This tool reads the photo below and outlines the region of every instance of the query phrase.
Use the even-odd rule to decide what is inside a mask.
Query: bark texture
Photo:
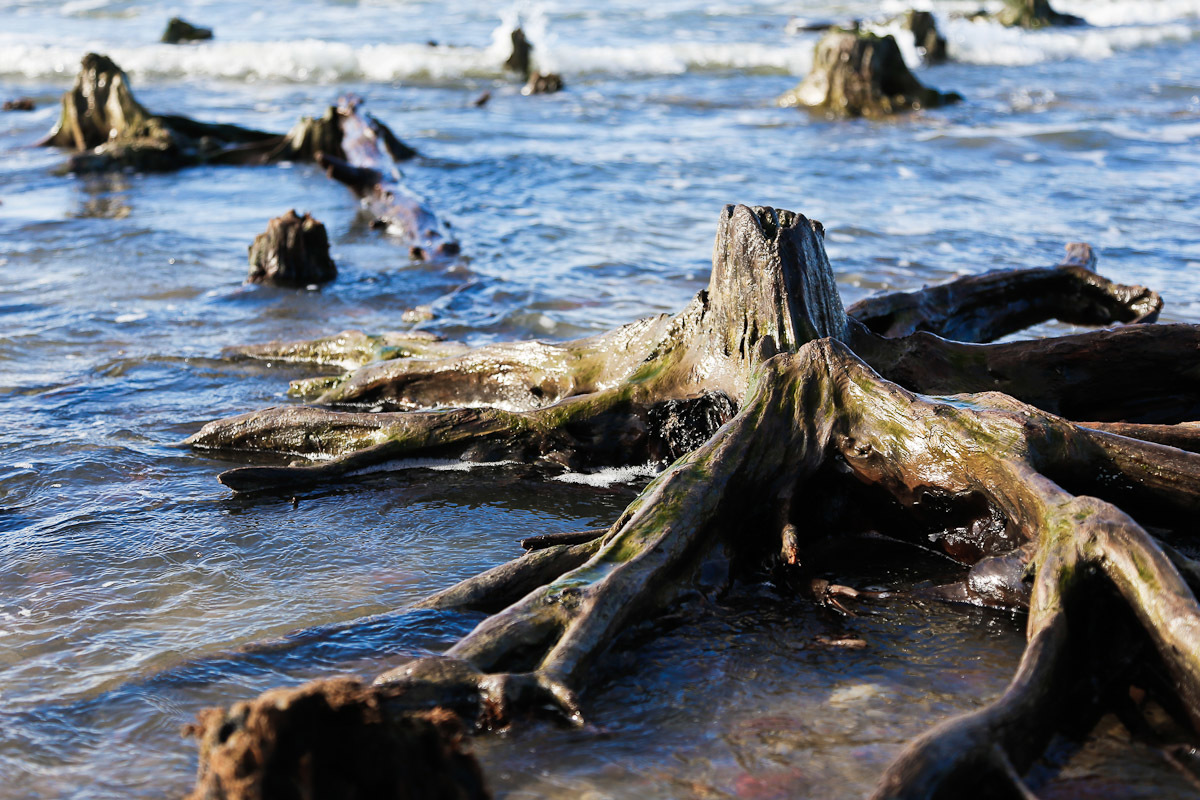
[[[812,70],[802,83],[778,99],[779,104],[786,107],[801,106],[843,117],[881,117],[904,111],[939,107],[963,99],[956,93],[943,93],[922,84],[908,69],[893,36],[881,37],[867,31],[835,29],[824,35],[816,46]]]
[[[247,281],[255,283],[266,283],[283,286],[305,286],[333,280],[337,274],[336,266],[329,254],[329,244],[325,226],[307,213],[302,217],[294,210],[271,220],[266,231],[256,237],[249,249],[250,272]]]
[[[484,800],[489,797],[479,765],[465,747],[465,731],[457,716],[442,709],[404,713],[397,710],[405,704],[396,692],[372,687],[344,678],[312,683],[298,688],[271,691],[248,703],[240,703],[227,710],[209,709],[187,731],[200,741],[201,763],[197,783],[188,800],[307,800],[311,798],[371,798],[381,800]]]
[[[298,483],[335,479],[382,459],[417,453],[583,465],[660,459],[669,464],[607,530],[527,539],[525,555],[423,600],[423,608],[470,608],[490,615],[441,656],[417,660],[378,676],[374,685],[406,702],[380,706],[384,719],[402,719],[417,707],[450,709],[481,730],[503,727],[524,713],[552,713],[578,724],[591,665],[624,631],[691,595],[718,592],[733,579],[773,574],[786,584],[818,570],[824,541],[847,531],[847,508],[859,523],[936,545],[964,566],[960,582],[928,592],[934,598],[1027,611],[1029,646],[1006,693],[977,712],[943,723],[912,743],[882,776],[875,798],[954,798],[987,785],[984,796],[1029,797],[1024,777],[1055,731],[1079,730],[1135,685],[1194,729],[1200,726],[1200,609],[1193,594],[1200,570],[1189,554],[1191,522],[1200,506],[1200,459],[1195,420],[1200,419],[1200,327],[1134,324],[1062,338],[992,344],[981,342],[1053,317],[1107,324],[1151,319],[1162,303],[1152,291],[1096,279],[1090,249],[1074,244],[1060,267],[968,277],[944,286],[869,301],[844,312],[816,222],[779,209],[729,207],[720,216],[710,284],[680,315],[642,320],[602,336],[554,345],[524,343],[373,362],[319,389],[322,403],[391,408],[380,413],[291,406],[212,423],[190,440],[195,447],[270,451],[331,459],[292,466],[243,468],[221,476],[234,489],[289,488]],[[374,340],[346,335],[343,347],[324,339],[310,348],[319,360],[372,357]],[[306,348],[294,342],[274,350],[302,355]]]

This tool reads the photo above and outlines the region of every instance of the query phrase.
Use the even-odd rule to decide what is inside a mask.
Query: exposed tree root
[[[1048,317],[1106,322],[1152,318],[1161,301],[1145,289],[1112,285],[1077,264],[1005,277],[989,275],[857,307],[866,325],[843,313],[816,224],[789,212],[738,207],[722,214],[710,287],[676,318],[659,317],[580,342],[494,346],[432,359],[393,359],[364,367],[325,391],[324,401],[389,407],[458,406],[447,410],[347,412],[310,408],[276,409],[210,424],[191,440],[197,446],[335,457],[317,465],[233,470],[221,478],[239,490],[325,479],[382,459],[418,453],[491,460],[501,457],[582,465],[659,456],[674,460],[605,532],[548,539],[522,557],[426,599],[426,607],[479,609],[491,615],[441,657],[421,659],[379,676],[375,685],[406,702],[380,705],[384,719],[403,718],[417,706],[450,708],[481,728],[505,726],[519,713],[547,709],[578,723],[590,666],[624,631],[690,594],[719,591],[739,576],[819,569],[822,541],[846,529],[829,521],[842,507],[873,515],[877,530],[908,530],[969,567],[961,583],[934,593],[949,600],[1029,610],[1028,647],[1009,690],[979,711],[945,723],[912,743],[882,777],[876,798],[959,798],[986,773],[997,797],[1030,797],[1023,778],[1054,732],[1088,724],[1093,714],[1134,681],[1200,731],[1200,610],[1192,591],[1200,572],[1188,554],[1158,540],[1186,535],[1200,505],[1200,456],[1161,442],[1193,444],[1197,411],[1200,334],[1195,326],[1133,326],[1057,339],[1001,344],[953,343],[926,331],[888,340],[868,329],[942,330],[984,340]],[[818,601],[854,602],[853,590],[812,589]],[[362,340],[348,341],[344,352],[363,352]],[[312,350],[329,361],[328,346]]]

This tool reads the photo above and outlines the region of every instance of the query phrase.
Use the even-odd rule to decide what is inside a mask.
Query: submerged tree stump
[[[1049,0],[1005,0],[1005,6],[994,18],[1005,26],[1032,29],[1054,26],[1071,26],[1087,24],[1085,20],[1077,16],[1057,12],[1050,5]]]
[[[893,37],[889,35],[881,37],[869,32],[838,29],[828,32],[816,45],[812,70],[802,83],[778,99],[779,104],[786,107],[803,106],[838,116],[854,117],[858,116],[877,117],[904,111],[940,107],[963,99],[956,93],[943,93],[921,84],[908,68]]]
[[[213,29],[197,27],[179,17],[173,17],[168,22],[161,39],[162,43],[173,44],[184,42],[211,40],[213,36]]]
[[[134,98],[126,74],[113,62],[103,55],[87,54],[72,89],[63,95],[61,119],[40,144],[75,149],[68,169],[78,172],[124,169],[166,171],[204,164],[260,165],[285,161],[314,161],[326,169],[327,174],[351,187],[380,227],[407,240],[417,258],[457,254],[461,249],[445,224],[418,197],[403,185],[397,162],[413,158],[417,153],[374,116],[359,112],[360,99],[348,97],[320,117],[304,117],[286,134],[267,133],[233,125],[200,122],[183,116],[152,114]]]
[[[1056,269],[988,273],[843,309],[818,224],[790,211],[738,206],[721,213],[709,285],[679,315],[655,317],[576,342],[503,344],[471,349],[440,343],[420,356],[390,357],[363,335],[253,349],[245,355],[351,361],[383,356],[342,378],[300,385],[326,406],[385,408],[377,413],[312,407],[275,408],[209,424],[189,440],[193,447],[322,459],[231,470],[220,479],[237,490],[294,490],[299,485],[344,479],[356,468],[416,454],[477,460],[517,459],[555,469],[674,460],[606,530],[532,540],[527,554],[425,599],[420,608],[479,610],[490,615],[442,656],[423,658],[378,676],[375,685],[426,706],[450,709],[481,730],[507,725],[524,712],[555,713],[578,724],[591,666],[621,633],[690,596],[719,594],[734,581],[774,576],[776,585],[801,587],[822,603],[829,585],[819,580],[823,542],[862,529],[883,531],[940,547],[963,566],[961,581],[926,592],[927,597],[1028,612],[1028,645],[1015,679],[999,699],[919,736],[882,777],[875,798],[959,798],[967,787],[989,786],[1000,796],[1029,797],[1024,777],[1055,731],[1085,730],[1114,703],[1135,729],[1138,710],[1127,708],[1131,684],[1194,732],[1200,727],[1200,567],[1192,524],[1200,503],[1200,381],[1200,326],[1136,324],[1061,338],[978,344],[1055,316],[1101,324],[1154,319],[1162,300],[1146,288],[1117,285],[1093,274],[1091,250],[1075,245]],[[386,720],[412,712],[380,705]]]
[[[531,73],[527,82],[522,89],[522,94],[527,96],[531,95],[556,93],[564,88],[564,82],[560,74],[554,73],[541,73],[536,71]]]
[[[188,800],[308,800],[312,798],[370,798],[374,800],[485,800],[489,797],[479,765],[465,748],[463,723],[452,713],[441,709],[405,713],[403,697],[398,692],[343,678],[311,683],[299,688],[269,691],[251,703],[240,703],[225,712],[215,708],[203,713],[187,731],[199,740],[202,756],[197,784]]]
[[[516,27],[511,34],[512,51],[504,65],[506,69],[517,74],[523,79],[528,79],[531,71],[531,53],[533,49],[521,27]]]
[[[286,214],[271,220],[266,231],[256,237],[249,249],[250,272],[248,282],[288,286],[304,286],[323,283],[334,279],[337,274],[336,266],[329,254],[329,243],[325,226],[307,213],[302,217],[293,209]]]

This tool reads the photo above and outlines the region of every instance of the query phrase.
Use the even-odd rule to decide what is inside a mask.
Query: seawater
[[[788,19],[877,18],[907,5],[857,2],[459,3],[312,0],[258,8],[223,0],[170,3],[106,0],[0,2],[0,99],[30,95],[39,110],[0,115],[0,797],[178,797],[191,784],[196,755],[177,732],[199,709],[319,676],[375,673],[415,655],[442,650],[478,618],[405,610],[419,597],[516,555],[521,536],[610,523],[647,478],[637,470],[603,479],[539,482],[506,464],[478,472],[383,471],[291,497],[232,497],[214,478],[234,463],[178,445],[208,419],[289,401],[285,382],[310,370],[223,359],[227,345],[326,335],[343,329],[398,330],[404,310],[430,305],[429,330],[471,342],[584,336],[648,314],[677,310],[706,283],[716,218],[724,203],[776,204],[821,220],[845,301],[993,269],[1054,264],[1067,241],[1090,241],[1108,278],[1155,287],[1167,300],[1162,321],[1200,322],[1200,1],[1058,0],[1056,8],[1089,18],[1089,28],[1017,32],[953,17],[977,2],[929,2],[949,40],[953,63],[924,68],[911,46],[905,53],[924,82],[965,95],[963,105],[884,121],[835,121],[772,106],[808,70],[815,34],[788,35]],[[846,621],[754,587],[618,647],[586,698],[591,726],[575,732],[536,722],[476,744],[501,797],[861,796],[907,738],[1000,692],[1021,653],[1020,619],[895,602]],[[307,165],[79,177],[58,174],[64,153],[30,146],[54,124],[58,100],[88,50],[110,54],[127,72],[147,108],[281,131],[352,92],[422,154],[406,171],[406,183],[455,227],[465,258],[449,265],[411,263],[406,248],[371,229],[348,192]],[[245,286],[246,246],[271,218],[294,207],[326,222],[340,278],[315,291]],[[1095,764],[1060,777],[1060,788],[1103,785],[1111,796],[1189,796],[1153,755],[1102,739]],[[527,98],[502,70],[508,32],[519,19],[534,43],[537,66],[564,74],[565,93]],[[174,47],[155,43],[172,14],[216,30],[214,42]],[[826,635],[860,635],[867,649],[833,651],[816,643]],[[890,574],[840,577],[884,586],[917,579],[899,566]]]

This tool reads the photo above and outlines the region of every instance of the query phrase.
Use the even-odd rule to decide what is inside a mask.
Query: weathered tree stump
[[[527,82],[522,89],[522,94],[527,96],[531,95],[556,93],[564,88],[564,83],[561,75],[554,73],[543,74],[536,71],[531,73]]]
[[[168,22],[161,39],[162,43],[177,44],[184,42],[211,40],[213,36],[213,29],[197,27],[179,17],[173,17]]]
[[[1005,6],[994,18],[1005,26],[1032,29],[1054,26],[1072,26],[1086,24],[1085,20],[1077,16],[1057,12],[1050,5],[1049,0],[1005,0]]]
[[[135,99],[125,73],[106,56],[87,54],[71,91],[63,95],[60,120],[41,144],[77,150],[68,167],[77,172],[122,169],[165,171],[203,164],[259,165],[284,161],[315,161],[326,169],[327,174],[346,184],[357,194],[380,228],[407,239],[419,258],[456,255],[461,249],[444,223],[402,183],[397,162],[413,158],[417,153],[374,116],[359,112],[359,99],[347,98],[318,118],[304,117],[286,134],[273,134],[232,125],[199,122],[183,116],[152,114]]]
[[[504,64],[506,69],[515,73],[525,79],[529,79],[531,68],[531,54],[533,47],[526,37],[522,28],[516,27],[511,34],[512,52]]]
[[[337,274],[336,266],[329,254],[329,243],[325,226],[307,213],[302,217],[293,210],[270,221],[266,231],[256,237],[249,249],[250,271],[247,280],[253,283],[264,283],[282,286],[304,286],[323,283],[334,279]]]
[[[817,223],[787,211],[730,206],[720,217],[710,284],[686,309],[575,342],[495,345],[371,362],[342,379],[307,385],[324,404],[391,408],[373,413],[306,407],[276,408],[208,424],[188,441],[200,449],[263,451],[324,460],[231,470],[220,479],[237,490],[282,489],[341,478],[364,465],[420,454],[476,460],[519,459],[556,468],[675,459],[605,531],[530,541],[530,553],[422,600],[421,608],[470,608],[490,615],[442,656],[415,661],[377,677],[376,685],[428,707],[447,707],[484,730],[507,724],[522,712],[554,709],[569,722],[583,719],[577,692],[587,685],[592,663],[622,632],[687,596],[718,592],[735,579],[819,573],[822,543],[859,525],[936,544],[964,566],[961,581],[927,592],[927,597],[1028,611],[1028,645],[1015,679],[1001,698],[918,737],[882,777],[875,798],[957,798],[967,786],[993,785],[1002,796],[1029,797],[1023,777],[1055,731],[1084,729],[1134,685],[1193,730],[1200,729],[1200,570],[1192,522],[1200,504],[1200,387],[1200,326],[1138,324],[1060,338],[977,344],[1054,316],[1099,324],[1152,319],[1162,302],[1155,293],[1095,277],[1090,249],[1072,245],[1067,262],[1053,269],[986,274],[843,309]],[[346,335],[312,344],[311,354],[325,362],[378,356],[376,340]],[[295,342],[246,355],[306,354]],[[412,712],[381,705],[385,719]],[[868,517],[849,521],[839,509]]]
[[[829,32],[816,45],[812,70],[802,83],[781,97],[778,102],[782,107],[803,106],[838,116],[884,116],[903,111],[939,107],[963,99],[956,93],[943,93],[922,85],[908,68],[893,37],[889,35],[881,37],[868,32],[837,29]]]
[[[947,58],[947,40],[939,33],[934,16],[930,11],[910,10],[905,14],[903,24],[906,29],[912,32],[915,45],[921,52],[926,63],[935,64],[944,62]]]
[[[201,754],[199,777],[189,800],[307,800],[311,798],[371,798],[375,800],[484,800],[489,796],[478,764],[464,746],[465,732],[459,718],[444,709],[405,711],[402,693],[341,678],[268,692],[252,702],[238,704],[227,711],[209,708],[187,732],[199,739]]]

